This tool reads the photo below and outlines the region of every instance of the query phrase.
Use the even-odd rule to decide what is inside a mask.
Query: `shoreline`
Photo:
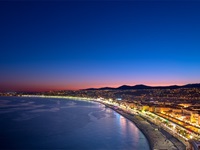
[[[152,150],[186,150],[186,146],[176,138],[172,135],[163,129],[160,128],[156,125],[151,122],[147,121],[149,120],[144,119],[138,115],[133,115],[118,108],[119,109],[115,109],[114,106],[113,106],[97,100],[89,98],[74,97],[56,96],[42,96],[34,95],[36,96],[30,95],[25,95],[22,97],[32,97],[51,98],[61,98],[66,99],[79,100],[96,102],[102,104],[106,107],[110,108],[111,109],[117,113],[121,115],[133,123],[143,134],[146,138],[149,145],[149,148]]]
[[[143,133],[147,140],[150,148],[152,150],[160,150],[158,149],[167,150],[186,150],[186,146],[172,135],[164,130],[163,129],[159,129],[155,124],[148,122],[150,121],[145,120],[141,117],[137,115],[132,115],[127,113],[120,109],[116,109],[112,106],[104,103],[102,102],[98,102],[113,110],[127,119],[136,125],[137,128]],[[99,101],[94,101],[97,102]]]

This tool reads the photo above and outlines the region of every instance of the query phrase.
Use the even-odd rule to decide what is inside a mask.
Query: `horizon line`
[[[15,89],[7,90],[0,90],[0,92],[4,93],[5,92],[42,92],[57,91],[77,91],[81,90],[94,89],[109,88],[118,88],[122,86],[133,86],[142,85],[152,87],[161,87],[176,86],[181,86],[193,84],[200,84],[200,81],[199,83],[195,83],[179,84],[164,84],[162,85],[158,84],[160,85],[156,84],[158,85],[153,84],[155,85],[149,84],[136,84],[132,85],[128,84],[124,84],[117,86],[103,86],[83,88],[76,88],[78,89],[74,88],[68,88],[64,89],[66,88],[58,89],[60,88],[50,89],[51,88],[47,89],[49,88],[45,89],[46,88],[42,89],[44,88],[39,89],[41,88],[26,89],[22,88],[17,90],[18,89],[13,90]]]

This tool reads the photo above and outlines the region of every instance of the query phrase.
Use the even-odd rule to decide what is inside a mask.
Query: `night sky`
[[[31,2],[16,2],[14,1],[6,2],[0,1],[0,91],[32,91],[70,89],[79,89],[95,87],[102,87],[106,86],[115,87],[126,84],[129,85],[141,84],[154,85],[172,85],[176,84],[180,85],[190,83],[200,83],[200,1],[178,1],[174,2],[170,1],[142,1],[130,1],[132,2],[114,1],[107,2],[93,1],[71,1],[49,2],[45,1]]]

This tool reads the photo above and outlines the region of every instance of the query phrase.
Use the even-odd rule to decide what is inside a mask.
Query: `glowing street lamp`
[[[175,123],[174,125],[173,123],[173,129],[177,128],[176,127]]]

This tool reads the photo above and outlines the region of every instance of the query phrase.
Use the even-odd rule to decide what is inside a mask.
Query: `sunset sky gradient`
[[[0,91],[32,91],[53,90],[80,89],[94,87],[102,87],[106,86],[115,87],[125,84],[130,85],[140,84],[155,85],[172,85],[176,84],[180,85],[190,83],[200,83],[200,2],[196,1],[153,1],[129,1],[125,2],[121,1],[110,2],[90,1],[84,1],[36,2],[13,2],[15,1],[5,2],[0,1],[0,48],[1,52],[0,59]]]

